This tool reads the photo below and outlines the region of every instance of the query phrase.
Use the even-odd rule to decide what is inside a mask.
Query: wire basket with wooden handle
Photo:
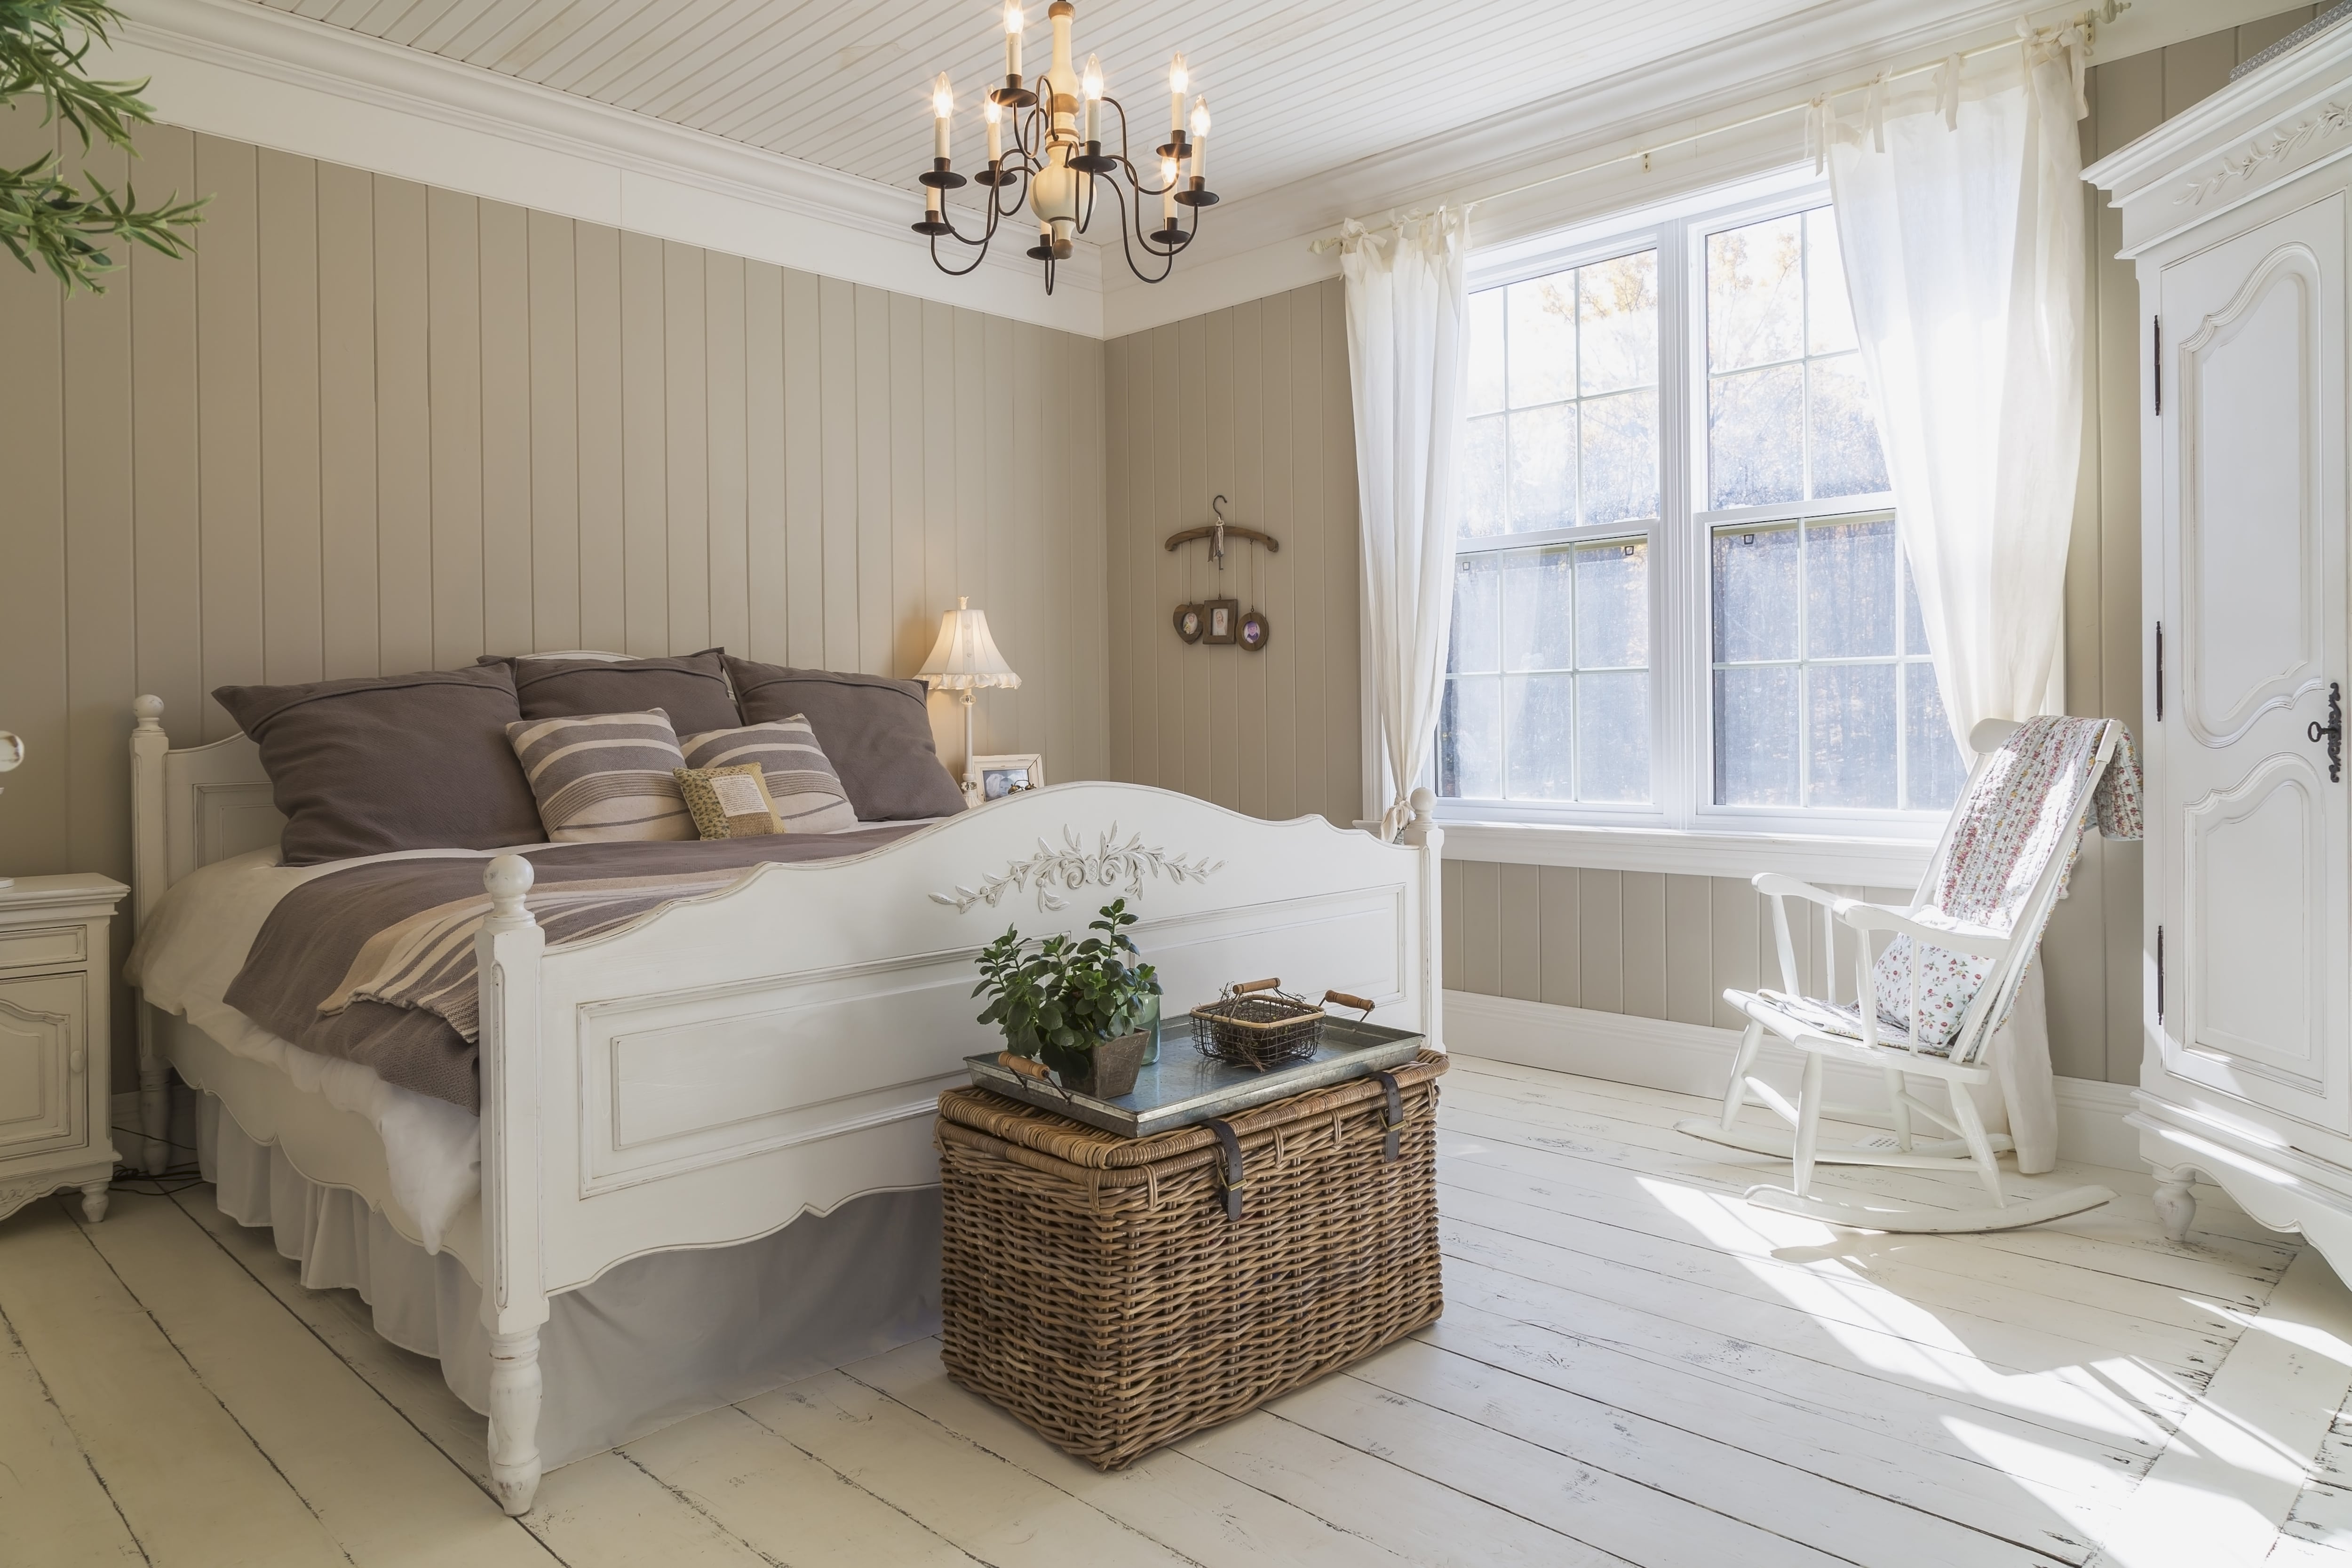
[[[1218,1001],[1192,1008],[1191,1015],[1195,1047],[1207,1058],[1258,1070],[1314,1056],[1318,1046],[1326,1016],[1321,1005],[1281,991],[1279,977],[1227,985]],[[1328,990],[1323,1002],[1360,1009],[1368,1016],[1374,1005],[1360,997]]]

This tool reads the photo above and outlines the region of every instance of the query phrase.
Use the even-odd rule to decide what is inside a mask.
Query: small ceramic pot
[[[1088,1054],[1087,1071],[1082,1075],[1058,1075],[1062,1088],[1069,1092],[1108,1100],[1132,1093],[1147,1048],[1153,1037],[1150,1031],[1140,1031],[1116,1039],[1099,1042]]]

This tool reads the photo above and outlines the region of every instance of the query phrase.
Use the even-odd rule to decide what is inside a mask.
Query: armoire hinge
[[[2158,1024],[2161,1026],[2165,1018],[2165,945],[2164,928],[2159,924],[2156,933],[2156,1012]]]
[[[2155,721],[2161,723],[2164,714],[2164,636],[2161,621],[2155,623],[2154,686]]]
[[[2152,376],[2154,412],[2160,416],[2162,406],[2161,316],[2154,316],[2152,320]]]

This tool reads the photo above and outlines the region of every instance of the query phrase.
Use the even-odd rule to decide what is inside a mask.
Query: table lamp
[[[21,737],[5,731],[0,731],[0,773],[8,772],[19,765],[24,759],[26,748]],[[0,889],[13,886],[14,878],[0,875]]]
[[[989,687],[1017,688],[1021,682],[995,645],[982,612],[970,607],[968,598],[959,597],[959,608],[944,613],[938,640],[918,674],[934,689],[960,690],[964,711],[965,746],[965,792],[969,798],[976,794],[979,783],[973,769],[973,711],[977,689]]]

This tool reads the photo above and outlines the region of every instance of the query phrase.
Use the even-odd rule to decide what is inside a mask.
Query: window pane
[[[1621,668],[1646,667],[1648,615],[1647,553],[1645,542],[1623,542],[1578,548],[1574,552],[1577,604],[1577,663],[1580,668]]]
[[[1967,772],[1942,704],[1932,666],[1923,661],[1905,664],[1908,806],[1913,809],[1949,809],[1966,783]]]
[[[1570,769],[1572,702],[1574,677],[1565,674],[1504,676],[1507,743],[1506,790],[1509,798],[1526,800],[1570,800],[1575,795]]]
[[[1817,499],[1885,490],[1889,485],[1864,367],[1858,353],[1810,363],[1813,494]]]
[[[1800,563],[1798,533],[1795,525],[1717,531],[1712,542],[1713,658],[1718,662],[1796,658],[1799,652],[1798,626]]]
[[[1891,664],[1816,665],[1807,669],[1810,783],[1808,805],[1834,807],[1891,808],[1897,805],[1895,774],[1896,710],[1895,668]]]
[[[1465,437],[1459,493],[1461,511],[1457,528],[1458,536],[1467,538],[1487,537],[1506,531],[1505,480],[1507,468],[1506,417],[1501,414],[1468,420]]]
[[[1714,764],[1716,802],[1724,805],[1797,805],[1798,802],[1797,715],[1798,669],[1785,665],[1717,670],[1714,679]]]
[[[1500,679],[1495,677],[1449,679],[1441,712],[1437,766],[1439,793],[1451,798],[1501,799]]]
[[[1808,353],[1832,353],[1853,349],[1857,345],[1832,208],[1823,207],[1805,213],[1808,297]]]
[[[1915,582],[1906,562],[1903,570],[1905,610],[1903,652],[1908,655],[1923,655],[1930,652]]]
[[[1509,531],[1520,531],[1575,525],[1577,406],[1570,403],[1509,413]]]
[[[1897,543],[1894,519],[1880,518],[1864,521],[1807,524],[1806,534],[1806,605],[1808,657],[1818,658],[1890,656],[1896,652],[1895,617]]]
[[[1657,381],[1656,252],[1647,251],[1580,268],[1579,275],[1580,340],[1580,390],[1587,395],[1654,384]]]
[[[1500,668],[1500,556],[1474,554],[1458,559],[1448,671],[1465,673],[1495,671]]]
[[[1801,258],[1802,228],[1801,215],[1790,215],[1707,237],[1707,332],[1709,370],[1716,373],[1796,358],[1803,353],[1804,320]]]
[[[1573,668],[1570,559],[1566,550],[1511,553],[1501,558],[1503,668],[1513,671],[1568,669]]]
[[[1590,801],[1636,802],[1650,798],[1648,677],[1644,672],[1625,672],[1578,676],[1579,798]]]
[[[1589,400],[1581,405],[1583,522],[1592,524],[1655,517],[1659,510],[1659,472],[1655,390],[1643,390]]]
[[[1570,397],[1575,395],[1574,273],[1570,271],[1507,286],[1507,384],[1510,406],[1514,408]]]
[[[1722,378],[1711,384],[1709,418],[1711,507],[1725,508],[1797,500],[1803,495],[1802,434],[1803,366],[1792,364]]]
[[[1468,360],[1468,411],[1472,416],[1498,412],[1505,406],[1505,366],[1504,290],[1496,288],[1469,295],[1468,305],[1469,353]]]

